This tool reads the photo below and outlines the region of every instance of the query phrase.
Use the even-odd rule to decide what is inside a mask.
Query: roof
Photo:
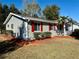
[[[32,21],[36,21],[48,23],[58,23],[57,20],[52,20],[54,21],[50,20],[40,19],[39,18],[27,17],[28,16],[24,17],[23,16],[12,13],[10,13],[6,19],[3,24],[5,24],[9,21],[12,16],[15,16],[24,20]]]

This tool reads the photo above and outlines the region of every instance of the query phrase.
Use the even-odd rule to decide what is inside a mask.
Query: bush
[[[72,36],[76,38],[79,38],[78,35],[79,37],[79,29],[75,29],[73,33],[72,31],[72,34],[69,36]]]
[[[8,34],[12,35],[13,33],[13,31],[11,30],[6,30],[6,34]]]
[[[36,39],[40,39],[39,35],[41,35],[41,32],[34,32],[34,38]]]
[[[51,32],[44,32],[46,36],[46,38],[51,37]]]
[[[34,38],[37,39],[42,39],[51,37],[51,32],[34,32]]]
[[[1,34],[8,34],[12,35],[13,33],[13,31],[11,30],[2,30],[0,33]]]
[[[2,30],[1,34],[5,34],[6,32],[6,30]]]

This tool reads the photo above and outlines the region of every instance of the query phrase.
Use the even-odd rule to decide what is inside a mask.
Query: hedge
[[[37,39],[42,39],[51,37],[51,32],[34,32],[34,38]]]
[[[71,33],[73,34],[69,35],[79,39],[79,29],[75,29],[74,32]]]
[[[13,31],[11,30],[2,30],[1,34],[8,34],[12,35]]]
[[[13,33],[13,31],[11,30],[6,30],[6,34],[8,34],[12,35]]]

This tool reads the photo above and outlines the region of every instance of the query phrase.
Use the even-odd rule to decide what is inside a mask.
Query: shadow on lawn
[[[17,49],[21,47],[22,46],[20,46],[16,44],[17,40],[13,39],[9,41],[6,41],[0,42],[0,59],[5,59],[7,57],[3,54],[5,54],[9,52],[15,51]]]

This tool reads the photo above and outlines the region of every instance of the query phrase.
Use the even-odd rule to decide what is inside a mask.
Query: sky
[[[36,3],[38,3],[43,11],[44,9],[47,5],[56,5],[60,7],[60,15],[63,16],[68,16],[79,22],[79,0],[36,0]],[[0,0],[0,3],[4,4],[2,5],[6,4],[10,6],[11,4],[15,4],[15,6],[19,9],[23,9],[24,7],[23,1],[21,0]]]

